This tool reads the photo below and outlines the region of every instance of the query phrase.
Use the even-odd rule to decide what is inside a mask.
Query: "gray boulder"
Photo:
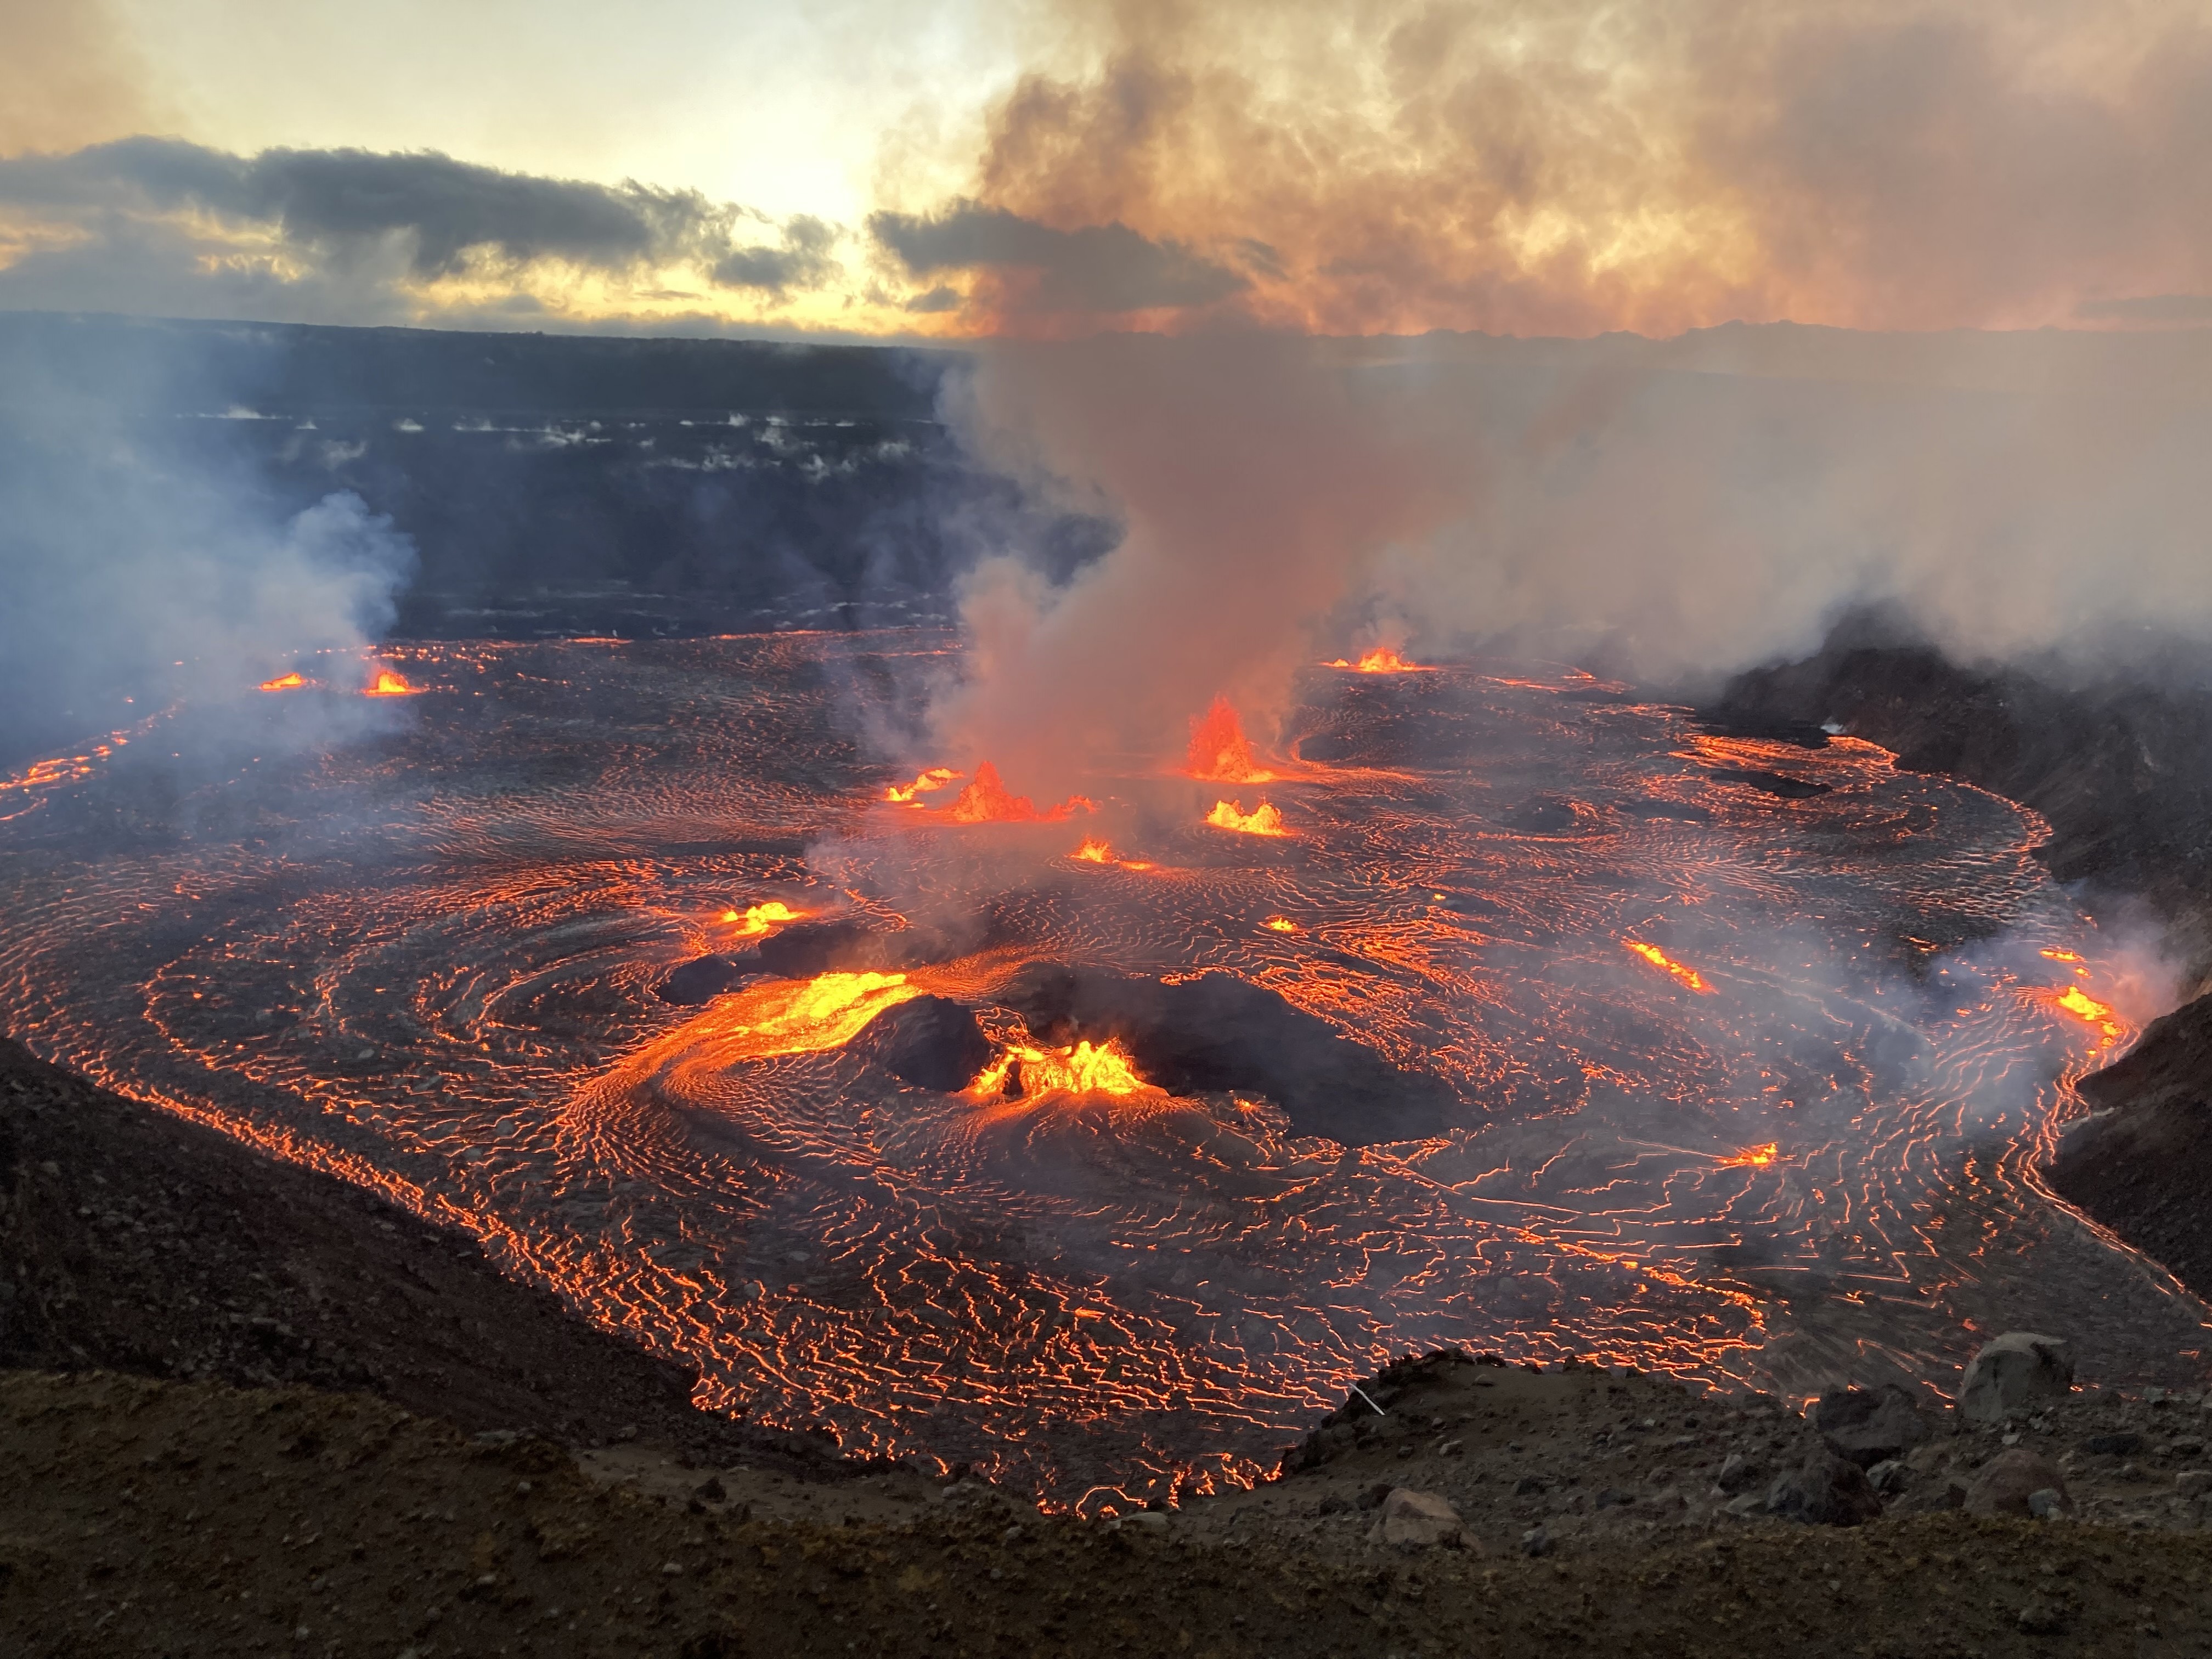
[[[2063,1339],[2032,1333],[2006,1333],[1983,1346],[1967,1366],[1959,1400],[1959,1409],[1968,1420],[1982,1424],[1996,1423],[2066,1399],[2073,1387],[2074,1370],[2070,1347]]]
[[[2039,1454],[2021,1446],[2002,1451],[1978,1471],[1966,1490],[1963,1506],[1969,1514],[2045,1518],[2074,1507],[2058,1469]]]
[[[1824,1449],[1814,1451],[1798,1469],[1778,1477],[1769,1490],[1765,1508],[1771,1515],[1806,1523],[1850,1527],[1880,1517],[1882,1504],[1857,1464]]]
[[[1913,1394],[1895,1383],[1888,1383],[1869,1389],[1847,1388],[1829,1391],[1816,1403],[1810,1414],[1812,1425],[1830,1449],[1864,1468],[1902,1457],[1906,1452],[1932,1437],[1933,1425],[1921,1413]]]
[[[1442,1496],[1398,1487],[1389,1492],[1369,1535],[1370,1542],[1407,1551],[1461,1542],[1462,1536],[1462,1521],[1455,1508]]]

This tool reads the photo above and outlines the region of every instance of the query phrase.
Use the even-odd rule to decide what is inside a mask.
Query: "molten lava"
[[[296,671],[261,682],[257,689],[263,692],[274,692],[302,687],[307,684],[305,676]]]
[[[1716,1160],[1719,1167],[1765,1167],[1776,1162],[1778,1153],[1778,1143],[1770,1142],[1749,1148]]]
[[[1299,930],[1297,925],[1285,917],[1278,915],[1267,918],[1263,925],[1269,930],[1283,933],[1297,933]]]
[[[922,994],[902,973],[830,971],[807,981],[769,981],[717,1000],[692,1025],[694,1042],[720,1037],[732,1042],[733,1054],[748,1057],[825,1051],[843,1046],[882,1012]]]
[[[803,920],[808,913],[794,910],[781,901],[771,900],[747,907],[742,912],[735,908],[726,909],[720,916],[721,922],[736,924],[738,937],[754,937],[766,934],[775,927]]]
[[[1095,838],[1086,837],[1070,856],[1078,860],[1103,864],[1116,863],[1110,845]]]
[[[1243,731],[1238,713],[1225,697],[1218,696],[1204,717],[1193,721],[1185,769],[1189,776],[1206,781],[1244,783],[1273,781],[1278,775],[1264,767]]]
[[[2108,1045],[2118,1040],[2126,1028],[2112,1006],[2089,996],[2077,986],[2069,986],[2055,996],[2056,1005],[2077,1018],[2100,1030]]]
[[[1425,666],[1407,660],[1392,647],[1377,647],[1366,652],[1354,663],[1340,657],[1326,665],[1332,667],[1372,674],[1425,672]]]
[[[970,1083],[965,1093],[979,1100],[996,1099],[1003,1094],[1015,1067],[1018,1065],[1018,1091],[1024,1098],[1050,1094],[1133,1096],[1151,1088],[1136,1071],[1131,1056],[1116,1039],[1095,1045],[1086,1038],[1066,1048],[1048,1049],[1022,1044],[1010,1045]]]
[[[380,669],[372,683],[362,695],[377,697],[388,697],[419,695],[422,689],[415,687],[397,672],[388,669]]]
[[[1245,834],[1266,836],[1284,836],[1289,834],[1279,810],[1263,799],[1255,809],[1249,814],[1243,811],[1238,803],[1218,799],[1204,820],[1210,826]]]
[[[918,795],[937,792],[965,775],[946,768],[933,768],[921,772],[911,783],[902,786],[891,786],[886,788],[884,799],[895,804],[913,804]]]
[[[1696,970],[1672,958],[1656,946],[1632,939],[1623,939],[1625,947],[1647,962],[1666,972],[1688,988],[1700,994],[1711,994],[1712,988]]]

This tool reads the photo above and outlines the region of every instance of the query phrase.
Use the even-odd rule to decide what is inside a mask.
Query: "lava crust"
[[[1038,963],[1026,969],[999,995],[1054,1042],[1119,1038],[1147,1079],[1172,1093],[1240,1092],[1262,1096],[1280,1106],[1298,1133],[1320,1135],[1354,1147],[1440,1134],[1465,1120],[1469,1108],[1449,1084],[1436,1077],[1405,1070],[1267,989],[1227,974],[1212,973],[1176,982],[1059,963]]]

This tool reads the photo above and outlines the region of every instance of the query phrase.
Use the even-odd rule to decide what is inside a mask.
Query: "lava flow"
[[[1675,960],[1656,946],[1632,939],[1624,939],[1622,943],[1627,950],[1671,975],[1691,990],[1701,994],[1711,994],[1711,988],[1696,970]]]
[[[306,676],[295,671],[265,680],[258,684],[258,690],[263,692],[276,692],[303,687],[307,684]]]
[[[390,669],[380,669],[362,695],[375,697],[408,696],[420,694],[421,689],[413,685],[397,672]]]
[[[2154,1382],[2203,1336],[2191,1305],[2108,1240],[2055,1212],[2033,1162],[2080,1107],[2069,1080],[2128,1037],[2092,929],[2036,860],[2040,821],[1985,791],[1896,768],[1872,744],[1712,746],[1680,708],[1561,696],[1562,677],[1434,672],[1388,687],[1318,673],[1281,720],[1285,762],[1243,745],[1232,712],[1200,760],[1296,778],[1295,832],[1249,789],[1201,817],[1184,776],[1117,775],[1109,824],[1159,864],[1140,880],[1098,833],[965,830],[1041,814],[978,766],[978,819],[954,817],[954,778],[934,768],[898,803],[853,733],[895,726],[906,657],[940,664],[946,638],[921,632],[410,647],[413,674],[471,694],[422,698],[401,731],[176,799],[169,769],[49,765],[0,831],[0,1018],[42,1054],[474,1232],[508,1269],[696,1375],[698,1403],[786,1429],[824,1425],[848,1452],[975,1468],[1094,1512],[1255,1480],[1355,1379],[1396,1352],[1452,1343],[1548,1365],[1570,1356],[1802,1396],[1842,1379],[1952,1387],[1980,1331],[2063,1328],[2118,1382]]]

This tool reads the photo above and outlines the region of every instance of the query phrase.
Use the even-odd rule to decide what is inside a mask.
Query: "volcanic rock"
[[[2035,1513],[2030,1500],[2047,1490],[2056,1493],[2059,1509],[2070,1510],[2072,1504],[2057,1468],[2039,1454],[2021,1446],[2002,1450],[1979,1470],[1967,1487],[1964,1506],[1969,1514],[2027,1517]]]
[[[1969,1421],[1992,1424],[2044,1405],[2064,1401],[2071,1391],[2075,1372],[2069,1347],[2063,1339],[2031,1333],[2005,1333],[1984,1346],[1967,1366],[1959,1400],[1959,1410]]]
[[[990,1044],[972,1010],[940,996],[923,995],[898,1005],[877,1016],[848,1047],[870,1056],[903,1082],[950,1094],[963,1088],[990,1060]]]
[[[1370,1542],[1408,1551],[1460,1542],[1463,1526],[1457,1510],[1445,1499],[1435,1494],[1403,1488],[1390,1490],[1369,1534]]]
[[[1237,1091],[1263,1096],[1279,1105],[1297,1131],[1358,1146],[1439,1133],[1468,1120],[1468,1109],[1452,1085],[1438,1077],[1402,1070],[1373,1049],[1341,1035],[1323,1019],[1296,1008],[1277,994],[1228,973],[1209,973],[1175,984],[1095,969],[1040,963],[1015,976],[998,999],[1024,1015],[1033,1030],[1057,1043],[1120,1038],[1146,1079],[1174,1093]]]
[[[746,977],[749,970],[719,955],[709,954],[683,963],[663,977],[654,989],[662,1000],[680,1006],[700,1006],[732,988]]]
[[[1797,1470],[1779,1476],[1770,1489],[1765,1506],[1770,1514],[1811,1524],[1850,1527],[1880,1517],[1881,1504],[1857,1463],[1822,1449],[1809,1455]]]
[[[2212,1211],[2202,1200],[2212,1185],[2212,997],[2207,995],[2151,1022],[2128,1055],[2080,1082],[2079,1092],[2099,1112],[2066,1135],[2047,1173],[2057,1192],[2113,1228],[2128,1243],[2152,1255],[2201,1294],[2212,1290]]]
[[[1739,1492],[1755,1483],[1765,1472],[1760,1466],[1741,1452],[1732,1452],[1724,1459],[1716,1479],[1716,1485],[1724,1492],[1731,1494]]]
[[[806,979],[830,971],[878,971],[902,967],[915,960],[914,941],[902,933],[882,933],[854,922],[819,922],[790,926],[763,940],[751,954],[758,970],[784,978]]]
[[[1832,1390],[1820,1400],[1810,1414],[1812,1425],[1832,1450],[1865,1468],[1898,1457],[1931,1437],[1933,1427],[1919,1411],[1912,1394],[1895,1383],[1887,1383],[1873,1389],[1844,1389]]]

